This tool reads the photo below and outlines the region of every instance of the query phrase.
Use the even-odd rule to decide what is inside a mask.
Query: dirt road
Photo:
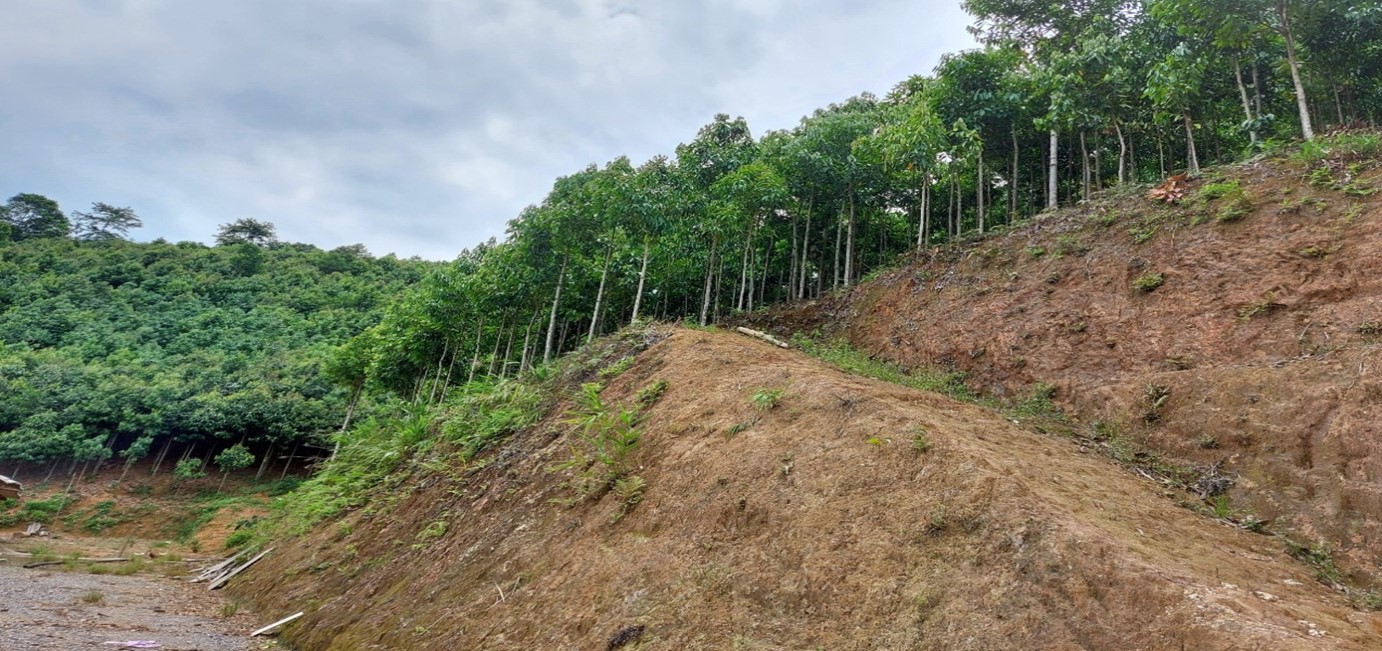
[[[164,651],[242,651],[278,648],[273,641],[257,638],[252,642],[246,634],[262,623],[246,612],[234,611],[220,593],[209,593],[204,586],[164,577],[97,575],[10,566],[13,562],[0,564],[0,648],[9,651],[44,651],[109,650],[122,648],[106,642],[151,641]]]

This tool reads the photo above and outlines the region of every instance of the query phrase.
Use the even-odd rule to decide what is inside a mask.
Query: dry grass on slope
[[[1176,506],[1151,483],[1069,443],[1035,434],[979,407],[838,371],[797,351],[782,351],[734,334],[680,330],[646,352],[599,395],[608,410],[633,409],[641,392],[663,380],[666,388],[644,411],[637,444],[622,461],[621,478],[642,480],[636,500],[616,489],[577,493],[579,468],[553,471],[580,449],[568,418],[554,416],[519,436],[474,475],[420,475],[395,502],[283,546],[239,589],[284,612],[310,611],[290,633],[304,649],[932,649],[1370,649],[1382,644],[1382,617],[1353,610],[1270,539],[1232,529]]]

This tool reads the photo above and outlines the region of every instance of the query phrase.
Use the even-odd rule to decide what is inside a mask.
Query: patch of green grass
[[[1342,586],[1343,582],[1343,574],[1333,560],[1332,549],[1327,542],[1320,541],[1310,545],[1303,544],[1289,538],[1282,537],[1287,553],[1291,556],[1306,563],[1312,567],[1314,577],[1321,582],[1334,587]]]
[[[175,524],[174,536],[179,541],[185,543],[191,542],[199,531],[208,523],[224,508],[240,506],[258,506],[263,504],[261,499],[251,495],[218,495],[212,494],[208,496],[202,496],[197,499],[197,503],[190,513]]]
[[[612,489],[620,504],[619,510],[614,518],[616,522],[626,515],[643,500],[647,485],[644,479],[635,475],[631,475],[615,481]]]
[[[1164,284],[1165,278],[1163,274],[1158,272],[1150,272],[1139,277],[1132,282],[1132,286],[1137,290],[1144,293],[1149,293],[1156,290]]]
[[[1323,137],[1301,143],[1299,150],[1290,157],[1296,161],[1308,164],[1317,163],[1331,158],[1350,159],[1367,159],[1376,158],[1382,155],[1382,139],[1377,132],[1367,131],[1348,131],[1333,136]]]
[[[1171,393],[1170,388],[1164,385],[1156,384],[1149,384],[1144,389],[1142,400],[1143,412],[1142,418],[1144,422],[1151,423],[1158,422],[1161,418],[1161,410],[1169,400]]]
[[[1205,184],[1198,193],[1199,198],[1206,201],[1213,201],[1242,191],[1242,187],[1237,179],[1224,182],[1214,182]]]
[[[1221,202],[1214,214],[1215,220],[1221,223],[1227,223],[1239,220],[1252,212],[1254,207],[1249,196],[1236,178],[1232,180],[1206,183],[1196,195],[1195,203],[1199,205],[1206,205],[1216,201]]]
[[[1252,212],[1254,207],[1249,199],[1245,196],[1241,196],[1236,198],[1225,201],[1215,216],[1216,221],[1220,223],[1229,223],[1238,221]]]
[[[779,405],[785,392],[785,388],[770,388],[764,387],[756,390],[750,397],[749,402],[756,409],[760,411],[770,411]]]
[[[636,396],[636,401],[640,408],[647,409],[651,407],[659,401],[670,385],[666,379],[659,379],[639,390]]]
[[[914,425],[911,430],[912,437],[911,440],[911,448],[918,453],[924,453],[930,450],[932,445],[927,432],[923,428],[918,425]]]
[[[976,395],[964,382],[964,374],[957,372],[937,372],[924,369],[905,369],[893,363],[877,360],[841,342],[821,342],[800,336],[793,338],[793,344],[808,354],[849,373],[872,378],[917,389],[941,393],[953,398],[972,401],[976,399]]]
[[[51,524],[61,512],[76,501],[76,496],[61,493],[42,500],[27,500],[18,503],[17,507],[13,500],[4,501],[6,512],[0,514],[0,525],[5,527],[32,522]]]
[[[420,543],[426,544],[445,535],[449,529],[449,524],[447,520],[443,519],[439,519],[431,522],[415,535],[415,539]]]
[[[1062,256],[1070,256],[1077,257],[1085,255],[1091,250],[1090,246],[1082,241],[1076,235],[1063,235],[1057,238],[1056,245],[1056,253]]]
[[[102,605],[105,601],[105,596],[103,592],[99,590],[90,590],[81,595],[80,600],[82,603],[90,605]]]
[[[613,487],[616,482],[630,474],[626,460],[640,441],[641,410],[637,407],[621,409],[606,404],[600,394],[601,389],[598,384],[586,383],[574,400],[575,404],[565,422],[576,427],[570,458],[553,466],[552,471],[575,470],[576,491],[585,496],[596,496]]]
[[[1128,232],[1134,244],[1142,244],[1148,241],[1154,237],[1158,228],[1154,225],[1129,229]]]
[[[1281,303],[1276,302],[1272,296],[1268,296],[1253,302],[1243,305],[1237,311],[1237,316],[1240,321],[1247,321],[1260,316],[1266,315],[1279,308],[1284,307]]]
[[[636,356],[632,354],[628,354],[609,365],[603,368],[598,372],[598,376],[604,380],[610,380],[619,376],[632,367],[636,360]]]
[[[755,425],[760,421],[757,417],[733,424],[727,432],[727,437],[731,438],[747,430]]]

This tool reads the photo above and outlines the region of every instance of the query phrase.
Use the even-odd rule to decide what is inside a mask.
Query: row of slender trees
[[[903,253],[999,227],[1112,185],[1156,180],[1177,169],[1196,173],[1202,163],[1236,159],[1275,142],[1313,138],[1322,126],[1374,123],[1382,93],[1382,2],[1196,0],[1037,2],[1029,0],[968,0],[984,48],[946,56],[931,75],[907,78],[883,98],[865,94],[816,111],[794,128],[753,137],[745,120],[720,114],[674,153],[636,165],[624,157],[559,178],[546,198],[510,221],[507,238],[467,251],[391,308],[382,322],[339,350],[332,368],[356,394],[373,385],[419,401],[437,399],[456,381],[514,373],[639,317],[688,318],[702,323],[774,302],[807,299],[849,285]]]

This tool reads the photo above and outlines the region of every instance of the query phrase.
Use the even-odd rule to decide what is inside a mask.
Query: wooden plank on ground
[[[287,623],[291,622],[304,615],[304,612],[299,612],[295,614],[282,619],[259,629],[250,634],[250,637],[254,637],[266,633]]]
[[[215,590],[221,587],[232,578],[252,565],[257,562],[273,550],[273,548],[269,548],[212,582],[207,589],[211,590]]]
[[[245,553],[243,549],[232,556],[217,563],[216,564],[201,571],[198,576],[190,580],[190,582],[201,582],[211,580],[216,577],[229,567]]]
[[[763,340],[784,349],[790,348],[790,345],[764,332],[744,327],[736,327],[736,331],[746,335],[752,336]]]

